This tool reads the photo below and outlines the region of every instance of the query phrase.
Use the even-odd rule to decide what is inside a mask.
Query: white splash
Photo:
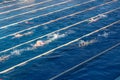
[[[45,41],[47,42],[45,43],[49,43],[56,40],[57,39],[64,37],[65,37],[65,34],[64,34],[54,33],[56,34],[52,34],[46,37],[49,39]]]
[[[60,38],[65,37],[65,34],[61,34],[55,33],[56,34],[52,34],[47,36],[47,40],[42,41],[44,40],[37,40],[35,44],[34,43],[33,48],[37,48],[38,47],[43,46],[52,42]]]
[[[105,32],[102,34],[98,34],[98,36],[107,38],[109,36],[110,32]]]

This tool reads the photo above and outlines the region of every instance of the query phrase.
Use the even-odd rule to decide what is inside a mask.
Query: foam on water
[[[110,34],[110,32],[105,32],[102,34],[98,34],[98,36],[101,36],[107,38]]]
[[[15,54],[17,56],[21,56],[22,53],[27,51],[31,51],[37,49],[39,47],[43,47],[41,46],[35,47],[36,42],[35,44],[30,44],[29,46],[31,47],[27,47],[23,49],[15,49],[10,52],[10,54],[5,56],[6,57],[1,57],[1,60],[4,59],[8,58],[7,57],[8,55],[8,57],[12,56],[10,57],[15,57]],[[47,36],[47,39],[42,42],[46,43],[42,46],[46,45],[50,45],[48,44],[58,39],[65,37],[65,34],[60,34],[56,33],[58,34],[54,34]],[[39,40],[38,39],[38,41],[39,41]]]
[[[9,59],[11,55],[4,55],[0,57],[0,63],[6,61],[4,60],[8,60]]]

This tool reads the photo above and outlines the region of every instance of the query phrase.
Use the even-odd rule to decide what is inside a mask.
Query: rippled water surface
[[[119,80],[120,72],[120,0],[1,0],[0,3],[0,80]]]

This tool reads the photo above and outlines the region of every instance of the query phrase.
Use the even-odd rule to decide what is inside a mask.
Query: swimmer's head
[[[40,40],[36,42],[34,46],[35,47],[43,46],[45,43],[42,41]]]
[[[19,34],[14,35],[15,38],[19,38],[23,36],[24,35],[17,33]]]
[[[41,40],[39,40],[35,43],[42,43],[44,41]]]

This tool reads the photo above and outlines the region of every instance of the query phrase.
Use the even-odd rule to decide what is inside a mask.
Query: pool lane
[[[120,68],[117,66],[120,66],[119,62],[120,60],[119,61],[120,55],[120,50],[119,52],[120,46],[120,45],[111,50],[107,52],[103,55],[98,58],[91,61],[85,64],[81,67],[80,66],[78,70],[78,68],[73,70],[72,72],[71,70],[71,74],[67,75],[68,76],[61,78],[63,79],[70,80],[68,79],[77,80],[86,80],[86,78],[88,79],[97,80],[95,79],[99,80],[103,79],[101,80],[118,80],[116,79],[115,79],[118,74],[119,76]],[[119,80],[119,78],[117,79]],[[112,64],[113,63],[115,64]],[[98,72],[100,73],[97,73]]]
[[[51,20],[56,20],[57,21],[56,19],[58,19],[58,18],[54,17],[55,15],[53,15],[59,13],[59,15],[56,17],[65,16],[69,14],[72,14],[72,12],[71,13],[65,13],[65,12],[68,12],[70,9],[74,9],[75,7],[78,8],[79,6],[81,6],[81,8],[82,8],[82,5],[84,7],[83,5],[86,3],[87,4],[86,2],[84,3],[75,4],[76,5],[70,6],[70,7],[66,7],[59,10],[58,10],[48,13],[42,16],[40,15],[40,17],[43,17],[40,19],[38,18],[27,22],[29,22],[32,23],[32,24],[26,24],[25,22],[20,25],[24,25],[24,29],[22,29],[23,28],[23,26],[17,27],[18,25],[15,26],[11,26],[13,28],[9,30],[9,28],[4,30],[5,29],[1,30],[1,33],[6,33],[5,30],[8,32],[8,34],[6,34],[6,37],[7,35],[15,33],[15,32],[18,32],[21,28],[22,32],[27,31],[27,30],[30,30],[30,29],[35,28],[35,26],[38,26],[39,27],[40,26],[40,22],[41,22],[41,25],[44,25],[48,23],[48,24],[51,23]],[[48,19],[45,19],[48,20],[48,22],[43,23],[43,20],[42,19],[44,19],[45,16],[49,16]],[[83,9],[85,9],[85,8],[82,9],[81,11],[83,11]],[[4,35],[1,35],[2,38]],[[53,17],[51,17],[51,14]],[[38,25],[35,24],[37,23]],[[9,31],[6,30],[9,30]],[[61,13],[61,12],[63,12]],[[33,23],[35,23],[33,24]],[[25,26],[27,26],[25,27]],[[23,30],[25,30],[23,31]],[[11,33],[11,32],[13,32]],[[77,10],[77,9],[76,10]],[[79,10],[79,9],[78,9]],[[80,12],[80,11],[79,11]],[[73,13],[74,13],[74,12]],[[79,14],[79,13],[78,14]],[[49,16],[50,15],[50,16]],[[74,15],[73,15],[74,16]],[[54,19],[55,18],[55,19]],[[64,19],[64,18],[63,18]],[[35,21],[34,21],[35,20]],[[29,27],[29,28],[28,28]],[[37,28],[37,27],[36,27]],[[20,33],[20,32],[19,32]]]
[[[6,11],[1,12],[0,15],[2,18],[0,19],[2,19],[15,15],[26,12],[33,10],[37,8],[47,7],[48,6],[58,4],[56,3],[67,2],[65,3],[72,1],[70,0],[65,0],[67,1],[60,0],[56,1],[52,0],[45,0],[47,1],[38,2],[40,3],[35,3],[36,5],[23,6],[15,9],[13,9]],[[2,23],[4,27],[5,24]],[[49,3],[49,4],[48,5],[48,3]],[[8,14],[9,14],[9,15],[8,16]],[[17,22],[17,21],[16,20],[16,22]],[[7,25],[7,24],[6,23],[6,25]]]
[[[95,39],[98,41],[94,43],[84,47],[79,47],[79,44],[80,40],[77,41],[77,42],[70,44],[70,45],[57,50],[48,55],[42,57],[33,61],[32,61],[21,67],[17,68],[10,72],[2,75],[2,76],[9,75],[8,79],[19,79],[17,80],[26,79],[30,79],[26,76],[28,76],[32,74],[38,73],[39,75],[40,76],[36,75],[31,76],[32,79],[36,79],[41,78],[43,80],[47,80],[56,75],[72,67],[77,64],[82,62],[96,55],[117,44],[120,42],[120,39],[118,38],[120,35],[118,34],[119,32],[119,23],[117,23],[106,29],[98,32],[94,34],[87,37],[82,38],[82,40],[88,41],[90,40]],[[50,79],[53,80],[58,80],[65,79],[69,79],[70,75],[71,74],[78,70],[79,69],[75,69],[73,70],[69,72],[71,73],[61,76],[63,77],[61,77],[54,79]],[[104,34],[104,32],[108,32],[110,34],[107,37],[103,36],[98,36]],[[23,79],[23,75],[20,74],[24,74],[22,73],[27,72],[26,75],[25,74]],[[76,54],[72,52],[70,51],[75,51],[76,53]],[[15,75],[19,75],[19,78],[15,76]],[[43,75],[45,76],[47,77],[43,77]],[[71,79],[74,78],[73,76]],[[86,72],[85,70],[84,74]],[[82,79],[84,79],[83,77]],[[115,36],[116,35],[118,36]]]
[[[10,1],[4,1],[0,3],[0,7],[2,7],[6,5],[13,4],[17,2],[16,0],[12,0]]]
[[[57,25],[61,25],[60,27],[58,26],[58,27],[54,27],[54,24],[53,23],[50,25],[49,23],[48,28],[47,30],[46,29],[44,29],[44,26],[43,29],[41,29],[41,27],[38,28],[36,29],[36,32],[33,33],[39,33],[40,34],[39,37],[40,35],[45,35],[47,31],[47,33],[51,32],[51,29],[53,31],[57,29],[59,29],[63,27],[64,28],[64,26],[71,25],[74,24],[75,22],[73,22],[71,17],[71,21],[70,20],[69,18],[66,19],[66,18],[63,20],[58,21],[58,24],[56,23],[56,25],[55,26]],[[89,15],[91,13],[86,12],[80,15],[75,15],[74,18],[76,18],[76,22],[78,20],[80,21],[82,19],[82,16],[83,14],[88,14],[88,16],[87,17],[89,17]],[[17,39],[21,42],[22,42],[22,40],[26,40],[27,41],[27,39],[30,39],[31,38],[32,39],[34,38],[30,36],[30,38],[26,38],[24,39],[22,38],[22,40]],[[63,25],[61,23],[59,24],[59,22],[63,21],[66,22],[67,24],[66,25]],[[2,43],[4,43],[4,41],[8,40],[8,38],[6,38],[6,40],[5,39],[1,40]],[[15,42],[16,41],[16,39],[11,39],[11,37],[10,38],[11,39],[11,42]],[[92,11],[95,11],[95,13],[98,8],[94,10],[91,11],[88,11],[92,13]],[[16,43],[12,43],[13,46],[16,45]],[[39,35],[35,34],[34,37],[36,37]],[[6,45],[6,44],[2,44],[1,46]],[[81,18],[79,17],[79,18],[76,17],[81,16]],[[69,19],[69,23],[67,23]],[[49,30],[49,26],[51,26]],[[42,30],[42,31],[38,31],[38,30]],[[5,47],[9,47],[9,46],[5,46]],[[51,27],[53,27],[52,29]],[[14,41],[12,41],[12,40],[14,40]],[[9,45],[9,43],[7,45]],[[95,14],[96,15],[96,14]],[[90,15],[91,16],[91,15]],[[86,18],[86,17],[85,17]],[[71,21],[72,21],[72,22]],[[45,30],[45,31],[44,31]],[[41,33],[42,32],[42,33]],[[10,44],[11,44],[11,43]],[[18,43],[17,43],[18,44]]]
[[[34,5],[36,3],[43,2],[43,0],[38,0],[40,1],[36,0],[38,1],[32,0],[28,2],[29,1],[19,1],[21,0],[15,2],[17,3],[14,3],[14,2],[8,5],[0,6],[0,11],[3,12],[14,9],[21,7],[26,6]],[[44,0],[46,1],[48,0]]]
[[[86,22],[73,28],[59,32],[61,34],[65,34],[63,33],[67,32],[71,30],[73,30],[76,32],[74,33],[72,33],[67,35],[63,38],[57,40],[53,42],[49,43],[49,45],[45,45],[45,46],[34,50],[27,50],[28,48],[30,49],[31,46],[30,46],[32,43],[21,46],[20,47],[15,49],[12,51],[11,51],[4,53],[3,57],[4,56],[10,55],[10,57],[8,58],[9,59],[0,64],[2,65],[6,65],[7,61],[9,65],[13,65],[21,62],[31,58],[34,56],[36,56],[45,52],[49,50],[51,50],[57,47],[59,47],[59,46],[69,42],[75,39],[76,38],[81,37],[79,36],[84,36],[84,35],[89,33],[100,28],[104,26],[106,26],[114,22],[116,22],[116,18],[114,17],[111,21],[111,17],[113,17],[110,15],[116,14],[118,13],[119,15],[119,11],[120,10],[116,11],[112,13],[109,14],[107,18],[103,19],[103,21],[98,21],[98,23],[94,23],[94,25],[90,26],[90,24],[85,24],[88,23],[89,22]],[[17,56],[15,52],[14,55],[12,52],[15,50],[19,50],[20,52],[19,56],[18,54]],[[102,22],[108,22],[103,24],[102,24],[98,26],[97,24]],[[14,63],[10,60],[15,60]],[[74,38],[71,38],[71,36],[73,36],[74,34]],[[83,26],[83,27],[84,28],[78,28],[80,27]],[[44,40],[46,40],[46,38],[41,39]],[[5,67],[3,68],[2,66],[1,69],[4,69]],[[81,33],[76,33],[78,32],[79,32]],[[84,25],[86,26],[85,28]],[[55,46],[50,46],[53,45]],[[5,66],[8,67],[10,66]],[[34,41],[33,43],[35,43]],[[21,51],[22,49],[22,53]],[[63,41],[65,42],[62,42]],[[58,43],[60,44],[57,44]]]
[[[116,49],[120,49],[120,43],[117,44],[116,42],[116,45],[114,45],[103,51],[102,51],[94,56],[90,58],[96,57],[95,56],[97,57],[92,60],[88,59],[76,65],[69,69],[65,70],[65,72],[61,73],[62,74],[58,76],[58,75],[51,78],[48,80],[61,80],[61,79],[65,80],[63,79],[68,80],[70,79],[75,80],[89,80],[87,79],[97,80],[95,79],[102,80],[100,79],[105,80],[112,80],[116,77],[115,76],[119,74],[119,71],[116,70],[119,70],[119,67],[116,68],[116,66],[120,65],[116,63],[118,62],[115,61],[119,61],[119,57],[116,57],[116,55],[120,56],[119,55],[120,52]],[[101,55],[98,54],[105,54],[101,56]],[[86,61],[89,60],[91,61]],[[110,64],[113,63],[115,64]],[[99,73],[96,72],[98,71]],[[98,55],[100,56],[97,56]],[[111,59],[112,58],[114,59]],[[107,59],[109,60],[106,60]]]
[[[32,13],[31,16],[30,15],[28,15],[29,18],[28,19],[26,15],[23,15],[23,17],[20,17],[25,19],[19,20],[19,18],[18,19],[19,21],[16,21],[14,23],[11,23],[12,20],[9,21],[9,20],[7,24],[5,23],[7,21],[5,20],[5,22],[4,21],[1,21],[1,26],[0,29],[3,29],[3,28],[8,28],[8,27],[15,27],[15,26],[19,26],[21,24],[25,23],[26,21],[30,21],[30,20],[36,19],[40,17],[43,17],[40,14],[43,14],[44,13],[44,16],[47,16],[47,15],[45,15],[45,12],[46,12],[46,14],[49,12],[53,11],[52,12],[61,9],[68,6],[68,7],[76,4],[78,4],[72,1],[73,0],[61,1],[61,2],[60,1],[57,1],[57,2],[56,1],[53,1],[51,3],[55,3],[50,5],[49,5],[46,3],[48,6],[41,7],[41,9],[39,10],[39,12],[36,12],[36,13]],[[70,4],[69,2],[71,2]],[[35,16],[34,14],[36,14]],[[24,17],[26,17],[26,19]],[[25,11],[23,10],[23,11]],[[58,3],[57,2],[58,2]],[[59,3],[60,2],[60,3]],[[27,10],[27,9],[26,9]],[[36,14],[37,13],[37,14]],[[12,14],[13,15],[13,14]],[[34,16],[34,17],[33,16]],[[16,19],[15,19],[16,20]],[[14,20],[13,21],[14,21]],[[8,23],[9,23],[9,24]],[[10,23],[11,23],[11,24]]]
[[[120,39],[118,38],[120,37],[119,33],[120,29],[119,25],[120,25],[118,22],[113,25],[111,24],[113,23],[119,20],[120,20],[120,16],[117,15],[120,14],[119,6],[119,2],[116,2],[111,4],[111,6],[109,5],[102,7],[89,11],[67,18],[60,20],[55,23],[51,23],[43,26],[43,28],[39,27],[31,30],[35,33],[34,34],[30,36],[17,39],[13,39],[13,41],[12,41],[11,36],[4,39],[3,40],[4,44],[7,40],[12,42],[6,44],[8,46],[2,45],[5,46],[0,48],[6,48],[10,47],[11,49],[1,52],[0,56],[0,60],[4,59],[4,60],[0,62],[0,71],[3,71],[0,76],[2,79],[2,77],[9,80],[12,79],[18,79],[22,80],[27,79],[27,76],[31,74],[39,73],[39,75],[36,75],[38,74],[32,76],[31,79],[37,79],[37,77],[41,77],[41,79],[46,80],[44,79],[49,79],[55,76],[72,67],[77,64],[86,60],[102,51],[103,51],[110,47],[116,45],[114,44],[119,44]],[[55,31],[55,30],[59,30],[58,31],[54,33],[65,34],[65,36],[50,43],[49,44],[39,48],[35,49],[31,49],[31,44],[35,44],[36,40],[46,40],[49,38],[46,36],[44,36],[46,34]],[[105,13],[106,17],[100,19],[94,23],[88,23],[88,20],[85,20],[84,22],[77,25],[74,25],[76,23],[79,21],[90,18],[91,16],[95,16],[98,14],[109,11],[110,10],[115,10],[111,12],[106,14]],[[37,22],[32,26],[39,25],[39,20],[40,19],[44,20],[43,21],[43,22],[40,21],[42,23],[47,21],[48,17],[50,21],[51,20],[64,16],[59,14],[62,14],[60,13],[55,13],[53,16],[53,14],[48,16],[37,19],[31,20],[31,22]],[[80,39],[87,41],[95,40],[96,42],[94,43],[81,48],[82,47],[79,47],[80,44],[79,37],[81,37]],[[93,32],[93,31],[106,26],[108,25],[112,26],[107,29],[97,33],[93,34],[89,32]],[[38,68],[33,68],[34,64],[39,64],[39,68],[39,70],[34,70]],[[23,79],[23,75],[19,76],[19,79],[16,75],[23,74],[26,70],[27,72],[24,78]],[[73,25],[74,26],[64,30],[61,29],[72,24]],[[60,78],[60,79],[64,78],[66,79],[70,79],[69,74],[66,74],[69,76],[63,75],[65,77]],[[19,47],[12,48],[11,45],[12,47],[11,43],[14,46],[18,44],[18,46]],[[35,39],[33,38],[37,38],[37,39],[29,43],[29,41],[30,40]],[[77,51],[73,55],[71,51],[69,50]],[[21,43],[25,42],[26,43],[27,40],[28,44],[21,44]],[[71,10],[70,10],[70,14],[75,12]],[[76,8],[73,8],[73,9],[76,13]],[[39,38],[43,34],[44,37]],[[81,7],[76,7],[80,10]],[[49,54],[50,52],[51,54],[46,56],[46,54]],[[65,12],[66,11],[61,12],[65,14]],[[18,40],[22,42],[18,43]],[[91,6],[89,3],[88,7]],[[83,6],[82,7],[86,7],[86,6],[87,5]],[[55,25],[61,25],[59,26],[55,27],[57,26]],[[69,14],[67,13],[66,13],[67,16]],[[1,40],[0,42],[2,42],[2,38]],[[6,78],[6,74],[8,77]],[[76,44],[72,43],[75,42]],[[21,24],[24,25],[24,23]],[[10,29],[10,28],[11,27],[7,28]],[[3,35],[2,32],[1,35]],[[93,50],[97,49],[96,50],[96,51]],[[55,52],[52,51],[56,50],[55,51]],[[56,16],[59,15],[61,16]],[[21,30],[23,29],[22,27]],[[75,37],[70,37],[73,36]],[[15,44],[12,43],[14,42]],[[70,47],[73,46],[72,48]],[[95,47],[98,46],[97,48]],[[19,67],[22,66],[24,67]],[[47,77],[42,77],[45,76]]]
[[[13,19],[14,18],[22,16],[29,15],[34,13],[35,16],[35,13],[41,13],[42,14],[42,12],[39,12],[42,10],[52,7],[54,5],[50,5],[52,6],[49,6],[38,8],[35,9],[27,12],[21,13],[8,17],[1,19],[0,20],[0,21],[9,20]],[[91,1],[87,1],[80,4],[84,4],[84,5],[91,2],[94,2],[94,0],[89,0]],[[50,9],[46,10],[46,11],[50,11],[48,10]],[[75,5],[75,0],[74,3]],[[78,2],[77,4],[79,5]],[[43,14],[44,13],[46,12],[43,12]],[[48,1],[47,0],[47,2],[48,2]],[[42,3],[42,2],[41,1],[41,3]]]

